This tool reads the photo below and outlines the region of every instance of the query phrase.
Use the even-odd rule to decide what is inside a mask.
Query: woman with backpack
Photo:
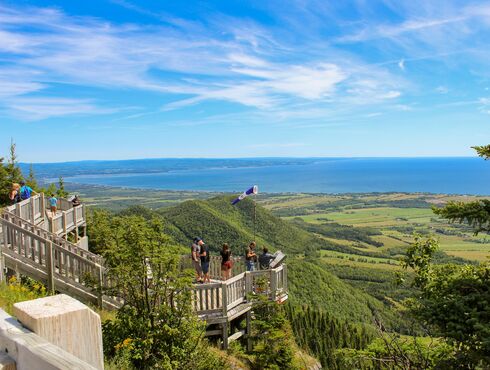
[[[222,276],[223,280],[226,280],[230,278],[231,274],[232,264],[233,264],[231,258],[231,251],[228,244],[224,242],[221,252],[220,252],[222,260],[221,263],[221,268]]]

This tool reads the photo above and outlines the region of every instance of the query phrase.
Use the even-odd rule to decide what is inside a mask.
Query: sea
[[[273,193],[361,193],[384,192],[412,192],[481,195],[490,195],[490,162],[477,157],[438,158],[304,158],[276,159],[266,158],[213,160],[185,159],[161,159],[122,161],[91,161],[60,164],[35,164],[35,170],[45,174],[50,174],[52,178],[63,175],[66,182],[117,187],[219,192],[241,192],[253,185],[258,185],[260,192]],[[63,168],[58,174],[56,168]]]

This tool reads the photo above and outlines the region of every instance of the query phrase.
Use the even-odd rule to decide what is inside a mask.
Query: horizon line
[[[302,160],[311,159],[437,159],[435,158],[441,159],[445,158],[449,159],[466,158],[478,158],[478,155],[457,156],[452,155],[444,156],[429,156],[425,155],[417,156],[268,156],[246,157],[157,157],[135,158],[111,159],[85,159],[65,161],[45,162],[30,162],[18,161],[19,165],[34,165],[57,164],[65,164],[86,162],[112,162],[133,161],[156,160],[256,160],[279,159],[304,159]]]

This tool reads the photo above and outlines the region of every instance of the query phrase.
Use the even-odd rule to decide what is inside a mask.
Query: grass
[[[8,314],[13,315],[13,305],[16,303],[35,299],[45,297],[47,296],[46,288],[42,284],[36,283],[30,284],[29,286],[21,284],[15,277],[10,279],[9,284],[2,282],[0,284],[0,307],[5,310]]]

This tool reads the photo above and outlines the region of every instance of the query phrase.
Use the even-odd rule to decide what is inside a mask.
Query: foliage
[[[4,163],[4,158],[0,157],[0,205],[8,204],[11,202],[8,196],[11,190],[13,183],[20,183],[23,179],[22,173],[18,165],[16,150],[16,144],[12,141],[10,146],[9,155],[7,159],[7,163]]]
[[[192,274],[182,274],[180,270],[180,257],[169,237],[163,233],[163,225],[159,219],[146,220],[137,216],[109,218],[108,222],[109,228],[104,239],[108,243],[103,252],[109,267],[107,279],[113,284],[106,294],[119,296],[124,299],[124,305],[117,313],[116,318],[105,322],[103,328],[105,353],[108,357],[131,363],[135,369],[196,369],[219,368],[224,366],[223,362],[206,349],[206,343],[203,339],[203,325],[192,311],[191,290]]]
[[[29,172],[27,177],[26,180],[26,184],[35,190],[38,189],[38,186],[33,167],[32,163],[29,168]]]
[[[8,195],[11,189],[12,184],[9,181],[7,174],[6,166],[4,164],[4,158],[0,156],[0,206],[3,205],[8,204],[10,201]]]
[[[490,201],[486,199],[466,203],[460,202],[450,202],[443,208],[433,208],[434,213],[452,222],[457,221],[461,223],[466,222],[474,228],[476,234],[480,232],[490,232]],[[477,152],[477,154],[487,160],[490,158],[490,145],[478,146],[473,147]]]
[[[461,223],[466,222],[474,228],[476,234],[480,232],[490,232],[490,200],[484,199],[481,200],[467,203],[461,202],[449,202],[444,208],[433,208],[434,213],[452,222],[456,221]]]
[[[20,280],[13,276],[9,279],[8,284],[0,283],[0,306],[10,314],[13,314],[13,306],[15,303],[44,297],[47,295],[47,291],[43,284],[40,283],[31,279],[26,279]]]
[[[490,145],[487,145],[483,146],[477,146],[471,147],[476,150],[477,154],[481,157],[482,157],[486,160],[490,159]]]
[[[327,270],[328,266],[320,261],[310,261],[298,259],[288,259],[289,293],[289,302],[293,305],[307,305],[311,308],[331,313],[335,318],[352,322],[361,322],[372,323],[374,319],[373,311],[381,315],[384,321],[392,323],[396,319],[383,304],[374,298],[360,290],[355,288],[344,282]]]
[[[265,297],[259,295],[254,297],[254,320],[252,320],[252,331],[251,336],[253,343],[253,348],[252,352],[253,356],[252,369],[263,369],[279,370],[284,369],[295,369],[294,360],[292,331],[282,306],[273,301],[270,301]]]
[[[337,239],[341,239],[353,241],[364,242],[373,246],[378,247],[384,246],[381,242],[375,240],[370,236],[377,235],[381,235],[380,231],[369,228],[361,228],[345,225],[343,225],[333,222],[318,224],[308,223],[300,218],[295,218],[293,221],[294,224],[308,231],[328,237]]]
[[[437,340],[433,338],[423,338],[408,336],[401,336],[395,333],[389,333],[383,332],[380,337],[374,340],[368,345],[366,349],[359,350],[355,349],[342,349],[337,352],[337,357],[341,368],[352,369],[382,369],[391,370],[398,369],[402,370],[409,369],[416,369],[423,370],[427,369],[444,368],[440,366],[451,358],[452,358],[453,352],[452,348],[443,341]]]
[[[65,189],[63,176],[62,178],[60,175],[58,182],[58,188],[56,192],[56,195],[61,198],[66,198],[69,194]]]
[[[8,180],[11,183],[20,183],[23,179],[22,173],[20,168],[18,165],[18,163],[16,151],[16,145],[12,139],[9,152],[9,156],[6,167],[7,174]]]
[[[463,364],[467,369],[482,365],[486,367],[490,366],[490,304],[490,263],[484,263],[477,265],[459,265],[449,264],[437,265],[432,263],[432,259],[437,243],[431,238],[424,240],[417,238],[403,263],[404,268],[412,268],[416,274],[412,284],[420,290],[420,296],[410,302],[410,307],[413,314],[432,330],[434,335],[443,337],[455,349],[455,359],[452,366]]]
[[[336,353],[339,348],[345,348],[362,349],[373,339],[373,330],[368,326],[360,324],[352,324],[345,320],[338,319],[333,315],[325,311],[313,309],[309,306],[303,305],[304,306],[288,304],[286,307],[287,315],[291,323],[296,341],[301,348],[305,348],[319,358],[324,368],[329,369],[337,369],[341,363]]]
[[[89,250],[95,253],[99,254],[103,254],[104,250],[112,243],[111,230],[111,222],[112,214],[107,211],[94,208],[88,208],[87,213],[87,233],[89,244]]]

